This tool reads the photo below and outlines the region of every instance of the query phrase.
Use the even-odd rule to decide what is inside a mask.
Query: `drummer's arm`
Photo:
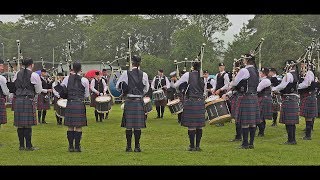
[[[93,93],[98,94],[100,93],[94,88],[95,86],[95,79],[92,79],[90,85],[90,89]]]
[[[56,82],[54,82],[52,86],[53,88],[52,89],[54,96],[57,96],[55,97],[60,98],[60,96],[58,92],[56,91],[54,87],[56,86]]]
[[[176,88],[180,86],[180,84],[181,84],[185,82],[189,83],[188,82],[189,78],[189,72],[185,72],[187,73],[183,74],[183,76],[173,85],[175,89]]]
[[[257,90],[257,92],[260,92],[267,87],[271,86],[271,81],[267,79],[263,79],[258,85]]]
[[[90,96],[89,89],[89,83],[88,79],[82,77],[81,80],[82,85],[85,87],[85,95],[84,93],[85,98],[89,97]]]
[[[221,89],[223,92],[223,90],[227,90],[230,83],[229,75],[226,73],[224,76],[224,85]]]
[[[282,90],[291,82],[293,82],[293,77],[291,73],[287,73],[283,78],[281,82],[278,86],[272,88],[272,91],[278,92]]]
[[[145,73],[143,73],[143,77],[142,81],[144,85],[144,88],[143,91],[145,95],[149,90],[150,86],[149,84],[148,75]]]
[[[116,85],[116,89],[119,91],[122,91],[121,87],[119,87],[120,83],[125,82],[127,84],[128,84],[128,80],[127,71],[124,71],[117,81]]]
[[[108,86],[107,87],[106,81],[102,79],[102,83],[104,88],[103,91],[104,94],[106,94]]]
[[[166,79],[166,85],[163,87],[167,89],[170,88],[170,82],[168,78],[166,77],[165,81]]]

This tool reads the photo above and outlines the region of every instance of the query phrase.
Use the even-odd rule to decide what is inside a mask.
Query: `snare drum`
[[[67,99],[59,99],[57,102],[58,107],[56,111],[56,115],[61,118],[64,118],[65,114],[65,110],[67,103]]]
[[[110,111],[111,109],[111,96],[107,95],[103,95],[105,96],[100,96],[96,97],[95,102],[96,100],[96,107],[95,107],[98,113],[106,113]]]
[[[172,101],[171,100],[168,104],[167,102],[167,106],[168,106],[171,113],[174,114],[178,114],[182,112],[183,112],[183,105],[181,101],[179,100],[181,99],[176,99]]]
[[[144,110],[146,113],[150,113],[152,110],[152,104],[150,98],[151,97],[145,97],[143,98],[144,104]]]
[[[163,90],[161,89],[153,92],[153,96],[152,96],[155,101],[159,101],[165,99],[165,94]]]
[[[231,121],[232,118],[226,100],[219,98],[219,95],[217,100],[216,97],[207,98],[205,102],[206,102],[205,106],[209,119],[209,124],[217,124],[226,122]],[[216,100],[211,100],[214,99]]]

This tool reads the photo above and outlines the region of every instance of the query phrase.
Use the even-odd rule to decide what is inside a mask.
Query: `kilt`
[[[166,106],[167,102],[167,98],[163,98],[165,99],[158,101],[154,101],[156,106]]]
[[[261,120],[272,119],[273,112],[272,105],[272,100],[271,96],[260,96],[262,97],[258,97],[259,106],[260,110],[260,114]]]
[[[41,93],[39,95],[38,93],[37,106],[37,110],[49,110],[50,108],[50,99],[45,100],[45,95],[47,94]]]
[[[13,93],[12,101],[11,110],[14,111],[14,108],[16,99],[16,95],[14,94]]]
[[[65,117],[64,124],[65,126],[74,127],[78,127],[87,126],[86,108],[84,103],[82,101],[78,100],[68,100],[67,103],[65,110]]]
[[[299,124],[299,97],[293,96],[282,96],[282,103],[280,111],[280,118],[279,122],[283,124],[290,125]]]
[[[204,127],[205,125],[205,104],[204,99],[200,98],[198,99],[185,99],[183,105],[184,109],[181,116],[181,125],[190,128],[197,128]]]
[[[97,96],[95,93],[92,93],[90,99],[90,107],[96,107],[96,101],[95,100]]]
[[[58,107],[57,101],[59,100],[55,95],[53,101],[54,106],[54,110],[57,111],[59,110],[59,105]]]
[[[280,111],[280,103],[282,103],[278,101],[281,101],[281,96],[279,94],[275,94],[273,95],[272,96],[272,106],[273,112],[277,112]]]
[[[243,125],[254,125],[258,124],[262,122],[260,116],[260,111],[258,103],[258,99],[257,95],[239,95],[238,97],[236,109],[236,123],[240,123]]]
[[[4,97],[1,97],[0,100],[0,124],[6,124],[7,122],[7,118],[6,107],[5,103],[6,101]]]
[[[22,97],[16,97],[14,109],[15,109],[14,114],[14,126],[21,127],[29,127],[35,125],[37,125],[36,111],[36,107],[35,102],[33,99],[34,98]]]
[[[320,117],[320,95],[318,92],[317,94],[317,104],[318,112],[318,116],[316,117]]]
[[[302,116],[306,118],[313,118],[317,117],[318,113],[317,100],[315,94],[301,94],[300,97],[300,116]]]
[[[142,98],[137,98],[131,99],[133,98],[127,98],[125,101],[124,109],[123,114],[121,125],[121,127],[130,128],[146,128],[146,117],[144,109],[144,103]]]
[[[236,118],[236,112],[237,100],[238,96],[235,94],[233,94],[229,99],[229,101],[231,105],[230,112],[232,117],[235,118]]]

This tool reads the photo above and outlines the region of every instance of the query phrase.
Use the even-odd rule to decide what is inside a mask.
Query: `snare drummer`
[[[287,60],[285,69],[289,70],[287,71],[281,82],[278,86],[272,88],[272,91],[279,92],[281,93],[282,101],[282,103],[280,113],[280,118],[279,122],[285,124],[288,136],[288,140],[282,144],[293,145],[297,144],[295,136],[296,132],[296,124],[299,124],[299,98],[297,90],[298,84],[299,79],[298,81],[297,67],[294,60]]]
[[[5,106],[6,99],[6,95],[7,97],[10,93],[6,83],[7,83],[7,81],[5,77],[1,75],[0,76],[0,127],[1,125],[2,124],[6,124],[7,122],[6,104]],[[0,73],[3,73],[4,69],[4,62],[1,58],[0,60]],[[0,145],[1,147],[1,143]]]
[[[277,126],[278,111],[280,111],[280,98],[281,98],[279,94],[272,94],[273,104],[273,122],[271,126]],[[271,86],[274,87],[275,87],[280,84],[281,81],[277,78],[277,72],[275,68],[271,68],[270,67],[268,76],[269,76],[271,82]]]
[[[90,106],[92,107],[96,107],[96,97],[104,95],[106,95],[107,87],[106,81],[103,79],[99,71],[98,71],[96,72],[95,73],[95,78],[91,80],[90,86],[90,90],[92,91],[91,97],[91,101]],[[98,121],[98,115],[101,123],[104,115],[104,113],[98,113],[97,109],[95,109],[94,114],[95,112],[95,118],[97,123]],[[105,115],[108,116],[108,113]]]
[[[69,152],[81,152],[81,148],[80,143],[82,136],[82,127],[87,126],[86,107],[83,101],[85,98],[89,97],[89,83],[88,79],[80,76],[81,68],[81,64],[78,62],[73,62],[73,69],[74,73],[67,76],[63,79],[62,85],[66,87],[68,93],[67,104],[65,110],[65,115],[64,126],[68,126],[67,137],[69,144]]]
[[[141,61],[141,57],[134,55],[132,58],[132,70],[126,71],[121,75],[116,84],[117,90],[119,91],[123,90],[126,95],[126,97],[123,114],[121,126],[122,127],[126,128],[126,137],[127,141],[126,152],[131,152],[132,150],[131,146],[132,134],[132,129],[134,130],[135,146],[134,152],[141,152],[140,146],[141,128],[146,128],[146,118],[144,109],[144,105],[143,96],[148,92],[149,88],[149,84],[148,75],[144,72],[139,69]],[[121,84],[126,84],[126,86]]]
[[[256,128],[256,124],[261,123],[260,117],[259,106],[257,106],[258,102],[257,89],[259,83],[259,79],[258,70],[256,69],[255,58],[252,54],[246,54],[243,60],[243,62],[246,66],[239,71],[236,76],[234,81],[231,83],[231,87],[235,87],[239,94],[238,94],[236,118],[236,123],[240,123],[242,128],[242,135],[243,139],[242,144],[240,147],[242,149],[252,149],[255,147],[253,146]],[[249,131],[250,133],[250,142],[248,142]]]
[[[202,135],[202,129],[205,125],[205,100],[204,98],[206,90],[205,89],[205,84],[203,80],[200,76],[200,70],[201,64],[198,60],[193,63],[193,72],[186,72],[174,85],[174,87],[178,87],[185,82],[188,83],[187,93],[186,94],[183,105],[184,105],[184,110],[182,114],[181,123],[182,126],[188,127],[188,132],[190,143],[188,151],[201,151],[200,144],[201,139]],[[196,138],[196,145],[193,143]]]
[[[213,86],[216,84],[215,80],[213,78],[209,78],[209,74],[208,70],[204,70],[203,73],[204,83],[208,84],[207,85],[206,88],[207,86],[206,97],[208,97],[212,95]]]
[[[163,73],[163,69],[159,69],[158,71],[158,75],[154,77],[152,82],[151,85],[152,90],[154,91],[162,89],[166,95],[166,93],[167,89],[170,87],[170,83],[168,79]],[[165,107],[167,103],[167,98],[165,97],[164,99],[159,101],[155,101],[156,108],[157,112],[157,117],[155,118],[163,118]]]
[[[259,75],[260,75],[260,81],[258,87],[257,87],[259,107],[260,111],[260,116],[262,121],[261,123],[257,125],[259,129],[258,137],[259,136],[263,138],[266,125],[266,119],[272,119],[272,112],[273,114],[272,107],[271,88],[271,82],[268,78],[269,69],[267,68],[261,68]]]
[[[214,81],[213,85],[211,90],[213,94],[218,95],[221,97],[222,97],[222,95],[226,93],[226,89],[227,90],[230,83],[230,79],[228,73],[226,73],[225,68],[225,67],[224,63],[219,63],[219,73],[216,74],[216,81]]]
[[[57,76],[57,81],[53,82],[52,87],[54,88],[52,89],[54,96],[54,102],[53,100],[54,106],[54,110],[57,111],[59,110],[59,106],[58,106],[57,102],[60,98],[60,96],[59,92],[56,91],[54,87],[59,86],[60,86],[62,82],[64,77],[63,74],[64,73],[58,73]],[[58,125],[62,125],[62,118],[60,117],[56,114],[55,114],[57,122]]]
[[[40,78],[42,83],[42,87],[43,87],[41,94],[38,95],[37,107],[38,113],[38,122],[40,123],[47,124],[45,120],[47,111],[48,110],[50,109],[50,101],[49,92],[52,92],[52,87],[50,87],[49,83],[46,77],[47,77],[47,72],[44,68],[43,70],[42,68]]]

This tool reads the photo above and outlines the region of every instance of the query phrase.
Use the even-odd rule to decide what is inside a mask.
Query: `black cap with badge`
[[[220,61],[219,66],[225,66],[225,65],[222,61],[221,63]]]

